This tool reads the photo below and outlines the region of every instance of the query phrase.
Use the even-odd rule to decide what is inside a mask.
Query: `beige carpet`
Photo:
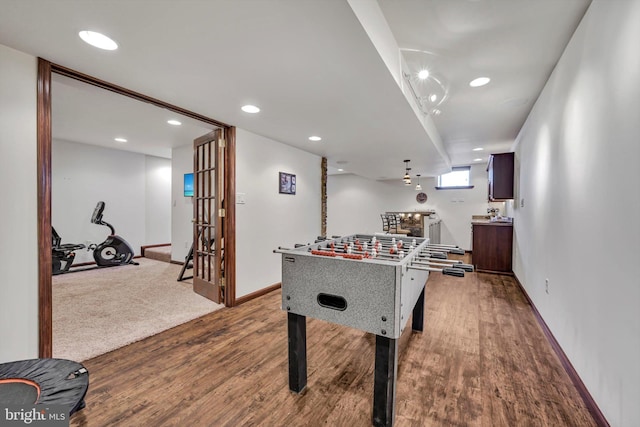
[[[80,362],[158,333],[223,307],[193,292],[191,280],[176,282],[181,266],[144,258],[137,258],[138,266],[124,266],[53,276],[53,356]]]

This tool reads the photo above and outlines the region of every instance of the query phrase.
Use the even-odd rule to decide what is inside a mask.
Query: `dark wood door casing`
[[[48,61],[38,57],[37,98],[37,165],[38,243],[38,317],[39,339],[38,346],[39,358],[52,357],[53,340],[52,335],[52,284],[51,235],[51,160],[52,138],[51,108],[52,102],[51,82],[53,73],[65,76],[189,117],[221,129],[227,137],[226,176],[226,199],[228,203],[225,220],[225,240],[227,244],[225,256],[225,269],[228,273],[226,280],[225,306],[235,305],[235,127],[165,102]]]

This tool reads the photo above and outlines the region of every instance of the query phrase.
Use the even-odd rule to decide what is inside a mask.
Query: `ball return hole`
[[[340,296],[322,293],[319,293],[317,297],[318,304],[323,307],[332,309],[342,311],[346,310],[347,306],[347,302],[344,298]]]

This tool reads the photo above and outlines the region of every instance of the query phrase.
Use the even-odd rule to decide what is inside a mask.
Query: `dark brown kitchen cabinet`
[[[488,175],[488,197],[489,201],[500,201],[514,199],[514,152],[507,153],[491,154],[489,160],[487,169]]]
[[[511,224],[487,222],[481,223],[477,222],[472,224],[472,262],[477,271],[504,273],[512,274],[512,255],[513,227]]]

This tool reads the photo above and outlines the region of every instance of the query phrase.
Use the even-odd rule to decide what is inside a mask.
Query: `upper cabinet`
[[[514,198],[514,152],[507,153],[491,154],[490,156],[487,170],[488,174],[488,197],[489,201],[502,201]]]

